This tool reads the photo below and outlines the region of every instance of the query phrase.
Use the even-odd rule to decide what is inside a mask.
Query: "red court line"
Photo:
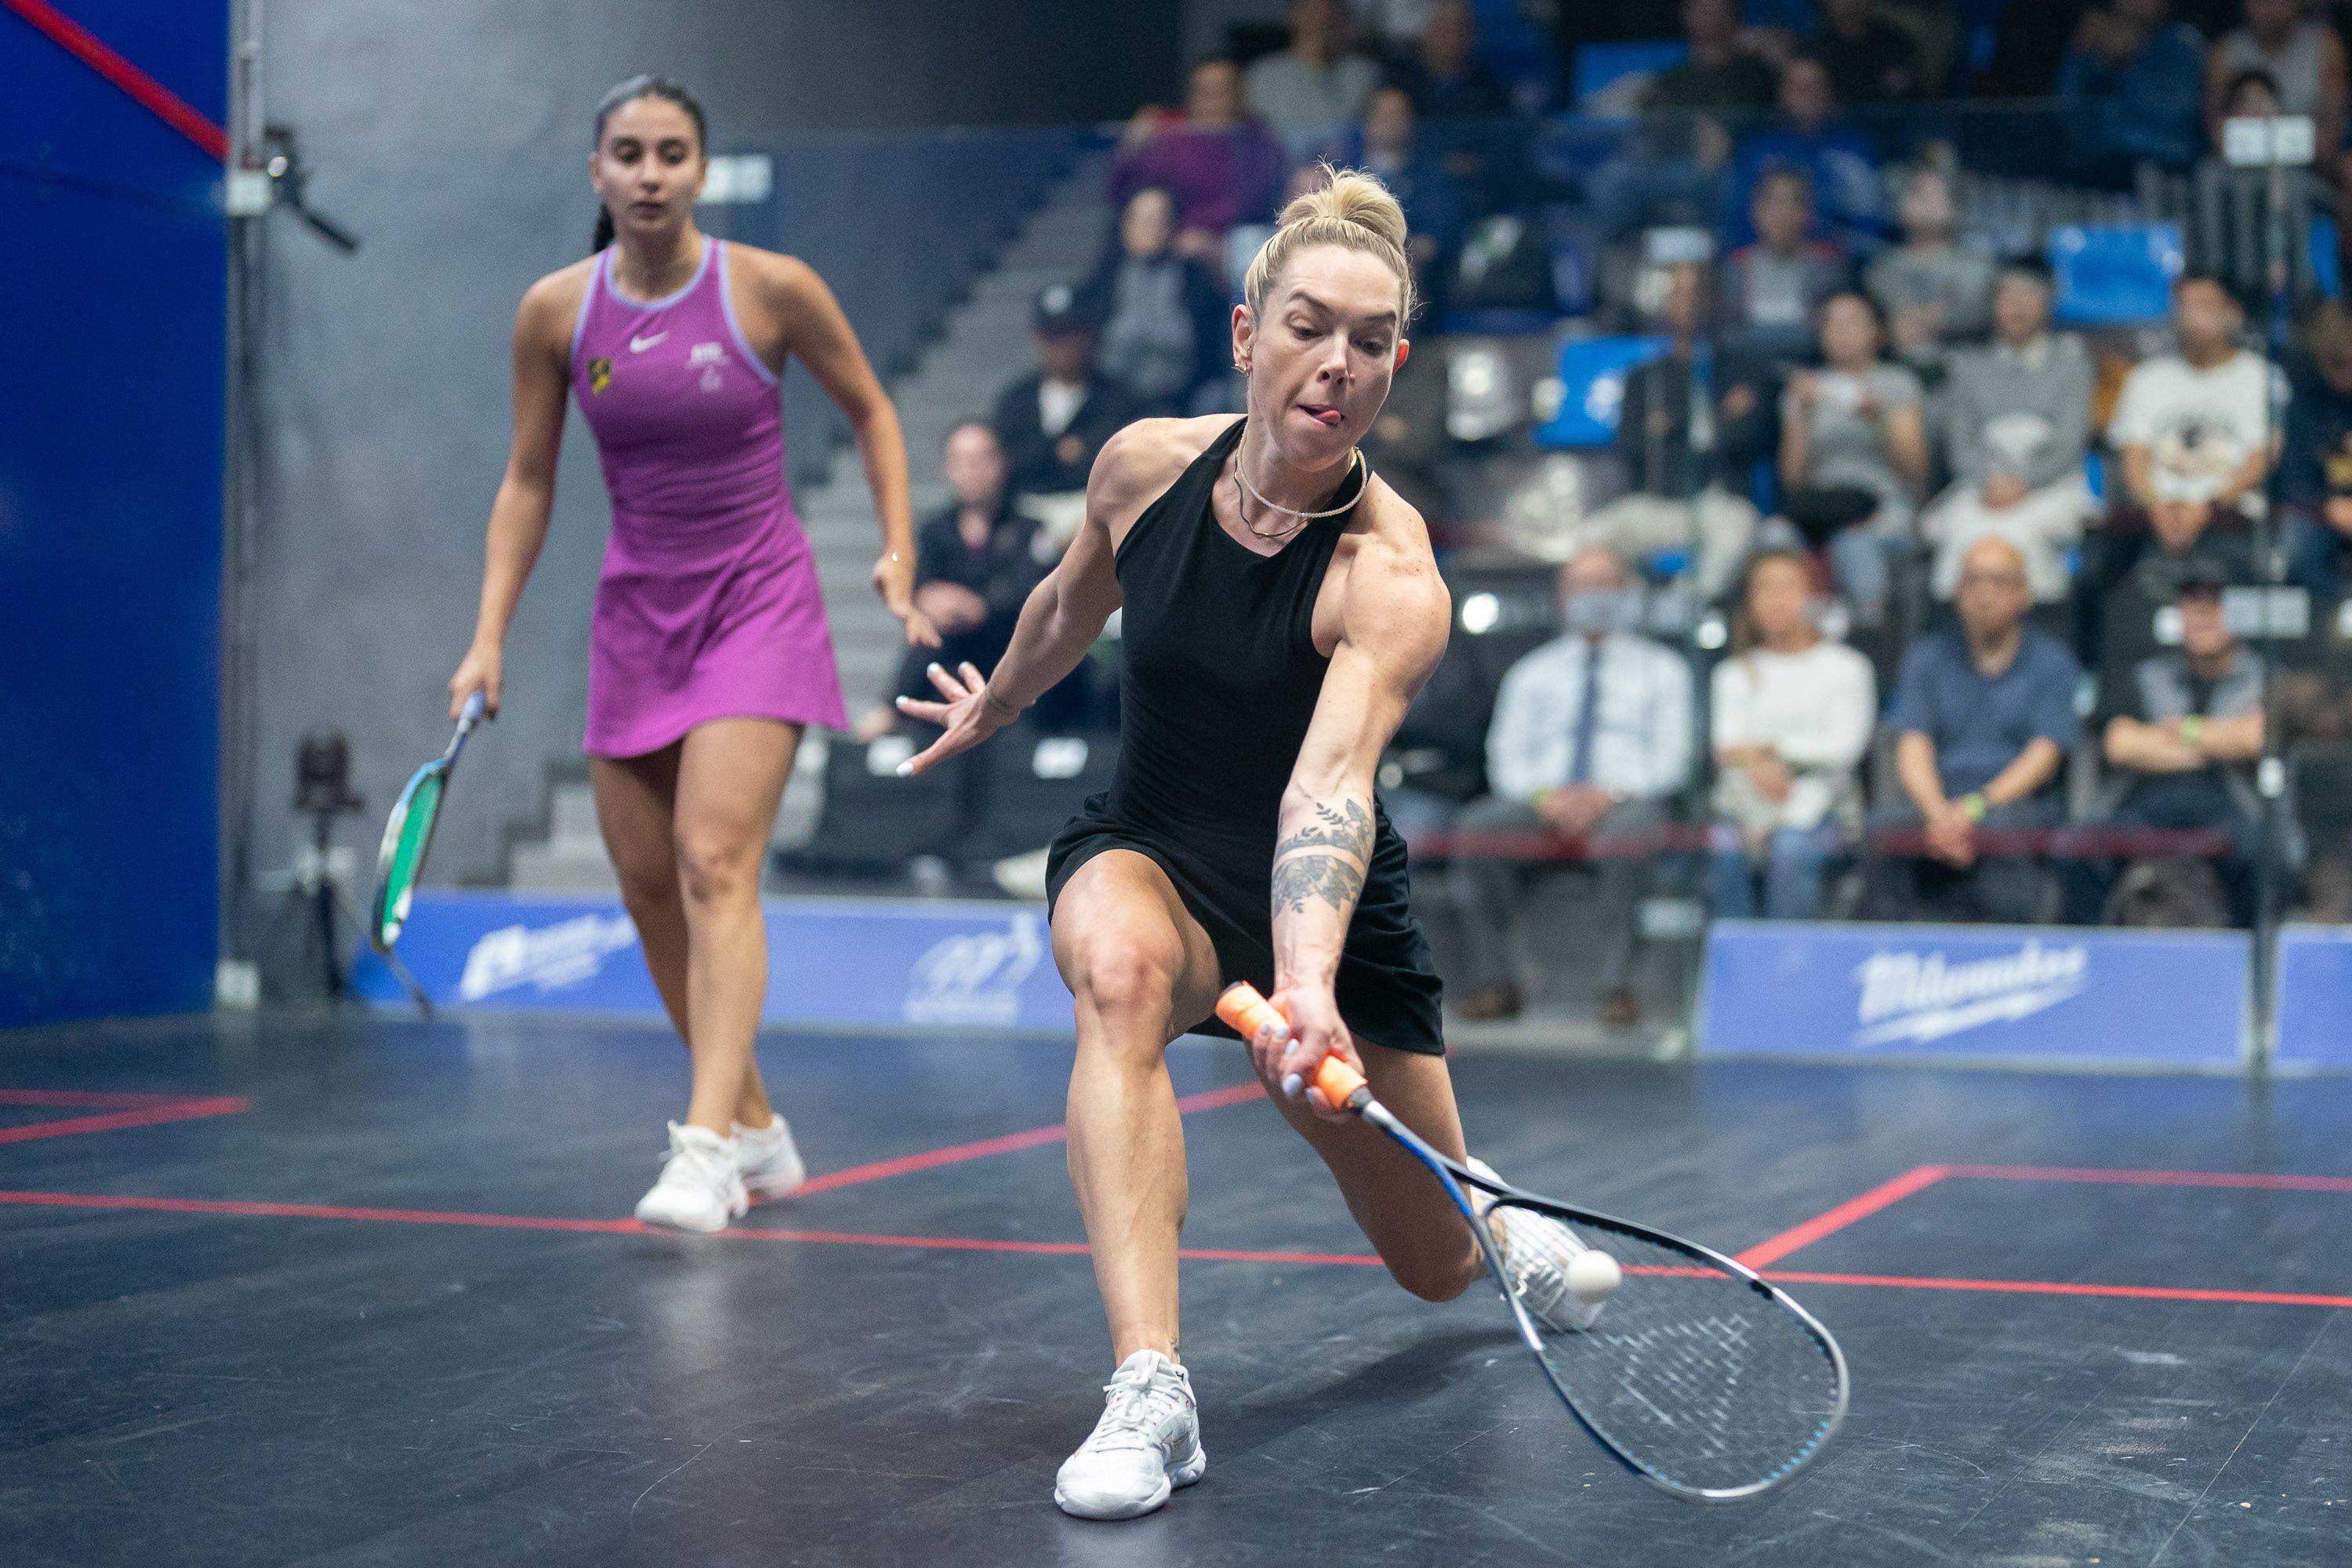
[[[790,1195],[798,1197],[998,1154],[1061,1142],[1067,1139],[1066,1124],[1055,1124],[884,1161],[874,1162],[812,1177]],[[1213,1109],[1264,1098],[1264,1087],[1255,1080],[1180,1098],[1176,1103],[1181,1113]]]
[[[48,0],[0,0],[4,5],[217,161],[225,160],[229,147],[225,131],[85,27],[64,14]]]
[[[1736,1256],[1738,1261],[1757,1270],[1858,1221],[1878,1212],[1942,1180],[1955,1168],[1930,1164],[1917,1167],[1792,1228],[1756,1245]]]
[[[599,1234],[666,1235],[632,1218],[603,1219],[252,1201],[0,1191],[0,1205],[236,1217],[278,1217]],[[1062,1257],[1088,1255],[1086,1243],[878,1234],[738,1226],[719,1233],[711,1239],[782,1241],[880,1247],[1008,1253]],[[1303,1265],[1380,1265],[1374,1256],[1301,1251],[1182,1247],[1178,1256],[1186,1260],[1276,1263]]]
[[[601,1219],[230,1200],[0,1191],[0,1205],[236,1217],[283,1217],[597,1234],[662,1235],[631,1218]],[[2352,1296],[2057,1282],[1950,1279],[1775,1270],[1766,1277],[1777,1283],[1847,1285],[1883,1288],[2352,1309]],[[983,1252],[1058,1257],[1086,1256],[1089,1250],[1084,1243],[860,1233],[737,1226],[712,1237],[894,1248]],[[1375,1256],[1322,1252],[1200,1247],[1181,1249],[1183,1260],[1340,1266],[1380,1266]]]
[[[599,1233],[630,1233],[646,1229],[634,1219],[571,1218],[237,1200],[191,1199],[130,1195],[0,1191],[0,1204],[102,1210],[183,1214],[222,1216],[310,1218]]]
[[[0,1128],[0,1144],[18,1142],[239,1113],[250,1109],[251,1100],[239,1096],[197,1099],[181,1098],[137,1110],[35,1123],[23,1126]]]
[[[2228,1290],[2082,1283],[1904,1277],[1803,1271],[1774,1271],[1766,1277],[1776,1283],[1850,1285],[1884,1288],[2082,1297],[2116,1298],[2237,1304],[2289,1305],[2352,1310],[2352,1296],[2245,1290]]]
[[[97,1109],[134,1109],[152,1105],[184,1103],[199,1097],[180,1094],[130,1092],[22,1089],[0,1089],[0,1105]]]
[[[1999,1180],[2144,1185],[2163,1185],[2352,1193],[2352,1177],[2207,1172],[1963,1164],[1941,1167],[1949,1176]]]

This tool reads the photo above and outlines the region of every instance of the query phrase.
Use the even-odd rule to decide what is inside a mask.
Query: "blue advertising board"
[[[2289,925],[2281,930],[2277,949],[2276,1063],[2282,1067],[2315,1066],[2352,1068],[2352,926]]]
[[[2248,997],[2249,942],[2242,933],[1717,921],[1708,932],[1696,1047],[1706,1056],[2040,1058],[2227,1068],[2240,1063]]]
[[[763,1019],[771,1024],[830,1028],[939,1026],[1067,1034],[1073,1028],[1071,1000],[1052,962],[1045,911],[1034,904],[908,900],[807,899],[770,900],[764,907],[772,963]],[[431,889],[420,890],[396,951],[436,1005],[463,1009],[662,1016],[632,922],[615,899],[589,896],[541,896]],[[363,949],[354,967],[354,988],[371,1002],[405,1007],[407,997],[383,963]]]

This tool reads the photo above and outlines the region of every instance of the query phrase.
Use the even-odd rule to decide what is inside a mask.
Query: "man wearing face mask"
[[[1463,843],[1452,861],[1449,888],[1468,940],[1471,971],[1458,1015],[1472,1021],[1515,1016],[1525,1003],[1511,966],[1512,921],[1528,871],[1550,864],[1560,848],[1581,852],[1596,877],[1596,920],[1602,933],[1601,1017],[1613,1027],[1637,1023],[1640,1005],[1630,984],[1640,899],[1648,883],[1654,840],[1668,821],[1670,801],[1689,779],[1693,757],[1692,676],[1679,656],[1634,632],[1640,601],[1617,554],[1597,543],[1577,552],[1560,573],[1565,635],[1519,659],[1502,681],[1486,743],[1490,795],[1467,807],[1456,824]]]

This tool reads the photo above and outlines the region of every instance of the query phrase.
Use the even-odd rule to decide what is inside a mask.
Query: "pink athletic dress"
[[[614,515],[593,608],[584,750],[619,759],[657,751],[710,720],[746,716],[846,728],[843,697],[814,562],[786,486],[778,378],[750,347],[734,319],[725,242],[707,236],[699,267],[684,289],[658,301],[630,300],[614,287],[611,248],[600,255],[573,334],[570,368],[575,397],[596,439]]]

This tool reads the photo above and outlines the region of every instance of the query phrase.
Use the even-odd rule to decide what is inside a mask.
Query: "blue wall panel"
[[[204,153],[11,14],[0,13],[10,92],[0,96],[0,199],[12,217],[5,280],[9,329],[0,361],[0,1025],[95,1015],[160,1012],[207,1005],[215,943],[216,776],[226,270],[225,226],[213,206],[219,170]],[[201,110],[218,117],[226,92],[226,5],[89,0],[69,14]]]

